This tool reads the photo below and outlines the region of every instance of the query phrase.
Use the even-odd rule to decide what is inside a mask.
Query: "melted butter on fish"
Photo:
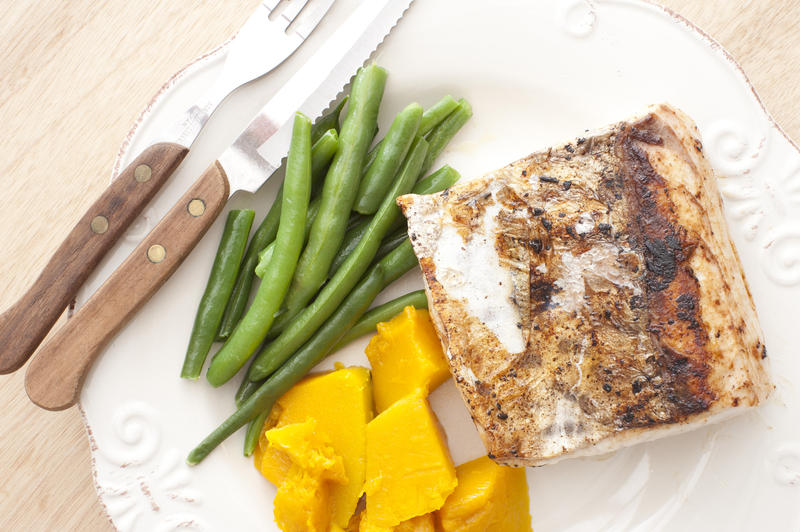
[[[497,230],[497,217],[502,207],[491,192],[493,202],[487,205],[476,222],[477,230],[468,234],[460,232],[450,213],[445,214],[440,237],[441,246],[437,248],[434,258],[438,271],[438,279],[451,297],[462,300],[469,312],[487,326],[509,353],[518,353],[524,351],[525,343],[521,329],[515,325],[520,322],[520,309],[512,303],[514,283],[510,271],[502,266],[495,249],[495,234]]]

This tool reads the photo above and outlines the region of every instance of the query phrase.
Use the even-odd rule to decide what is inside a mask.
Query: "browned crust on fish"
[[[772,390],[761,360],[767,355],[752,300],[724,220],[714,175],[703,155],[698,131],[686,114],[662,104],[640,118],[620,123],[600,134],[537,153],[479,179],[462,183],[434,196],[402,196],[398,201],[409,220],[409,231],[424,274],[432,316],[449,358],[451,370],[490,455],[501,464],[536,465],[554,461],[567,454],[597,454],[726,416],[731,408],[756,406]],[[499,308],[487,279],[470,279],[470,267],[451,265],[436,251],[456,238],[446,230],[454,229],[468,258],[473,245],[493,246],[499,272],[497,292],[508,293],[506,304],[515,312],[517,333],[509,334],[506,309]],[[458,286],[475,281],[479,293],[465,297]],[[495,315],[480,306],[481,296]],[[480,232],[494,226],[491,236]]]

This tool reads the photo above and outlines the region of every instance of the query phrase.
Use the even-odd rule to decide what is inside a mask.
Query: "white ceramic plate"
[[[656,6],[638,1],[538,0],[464,1],[425,0],[416,2],[374,57],[391,72],[380,119],[384,129],[395,112],[412,99],[428,105],[447,92],[470,99],[476,114],[442,157],[466,176],[479,175],[547,145],[638,112],[647,104],[667,100],[689,113],[699,125],[709,157],[719,173],[726,211],[766,335],[770,367],[777,389],[764,407],[723,424],[623,450],[605,457],[573,460],[528,471],[533,521],[536,532],[619,530],[800,530],[800,414],[797,310],[800,297],[800,154],[765,111],[741,70],[715,42],[685,21]],[[195,469],[184,466],[185,454],[232,411],[235,383],[214,391],[204,381],[186,382],[178,378],[185,346],[222,227],[222,217],[176,274],[116,338],[90,374],[81,401],[92,443],[97,488],[107,512],[119,530],[273,530],[271,502],[274,490],[241,455],[242,434],[235,435]],[[198,174],[224,148],[275,89],[341,20],[354,0],[338,0],[332,15],[296,56],[267,79],[253,84],[228,102],[212,122],[181,169],[86,287],[80,301],[93,291]],[[121,151],[118,163],[126,163],[150,142],[157,130],[193,99],[220,67],[224,46],[171,79],[147,109]],[[432,403],[447,432],[455,461],[459,464],[484,452],[451,382],[432,394]],[[258,194],[233,198],[231,207],[251,206],[263,215],[278,185],[271,181]],[[323,363],[326,369],[335,361],[365,364],[363,339]],[[422,286],[418,272],[413,272],[394,285],[386,298]]]

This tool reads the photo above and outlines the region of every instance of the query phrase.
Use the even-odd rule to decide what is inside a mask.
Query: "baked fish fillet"
[[[490,455],[499,463],[511,465],[540,465],[571,456],[594,455],[693,428],[741,412],[765,399],[773,388],[762,363],[766,350],[751,296],[725,222],[713,171],[704,157],[699,132],[689,117],[668,105],[658,105],[641,116],[617,124],[597,134],[536,153],[481,178],[458,184],[441,193],[427,196],[407,195],[397,199],[408,220],[409,234],[424,274],[430,310],[448,357],[452,374]]]

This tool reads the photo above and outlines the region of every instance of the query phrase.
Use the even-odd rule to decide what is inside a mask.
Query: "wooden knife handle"
[[[215,161],[169,212],[87,302],[36,354],[28,367],[25,380],[27,394],[34,403],[47,410],[62,410],[76,403],[86,376],[93,362],[116,333],[170,276],[183,261],[221,212],[229,196],[229,183],[222,167]]]
[[[59,247],[37,279],[23,297],[0,316],[0,374],[11,373],[23,365],[33,353],[104,255],[123,234],[188,153],[188,148],[176,144],[160,143],[149,147],[120,174],[86,212]]]

